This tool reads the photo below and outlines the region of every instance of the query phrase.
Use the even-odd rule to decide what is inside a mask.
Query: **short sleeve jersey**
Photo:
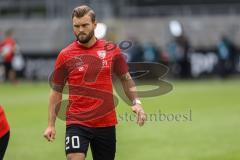
[[[59,86],[54,89],[56,89],[64,94],[68,94],[68,102],[66,106],[62,105],[61,107],[66,107],[66,125],[75,124],[79,124],[90,127],[104,127],[116,125],[117,121],[114,102],[112,78],[114,74],[120,76],[128,72],[128,67],[124,57],[121,53],[121,50],[115,45],[104,40],[100,40],[98,39],[94,45],[89,48],[84,47],[75,41],[60,52],[57,58],[52,78],[53,86]]]

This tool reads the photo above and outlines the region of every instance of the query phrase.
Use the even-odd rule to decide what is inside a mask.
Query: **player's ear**
[[[93,20],[94,29],[96,29],[97,23],[96,19],[94,22]]]

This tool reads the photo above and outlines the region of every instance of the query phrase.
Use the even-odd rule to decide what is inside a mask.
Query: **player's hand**
[[[136,114],[137,118],[137,123],[139,126],[143,126],[146,120],[146,115],[143,109],[140,104],[135,104],[137,105],[134,105],[131,107],[133,112]]]
[[[43,136],[50,142],[53,142],[55,138],[56,132],[55,127],[48,127],[45,131]]]

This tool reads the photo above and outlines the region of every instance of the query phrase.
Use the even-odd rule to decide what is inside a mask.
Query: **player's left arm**
[[[137,124],[140,126],[144,125],[144,123],[146,120],[146,116],[143,108],[139,99],[137,95],[137,91],[136,86],[129,72],[126,73],[120,76],[120,78],[124,91],[126,95],[132,102],[132,107],[131,105],[132,110],[137,116]]]

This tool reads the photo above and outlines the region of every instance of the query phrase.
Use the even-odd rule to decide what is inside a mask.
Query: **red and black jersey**
[[[103,127],[112,126],[117,124],[117,120],[116,116],[113,96],[112,77],[113,74],[120,76],[128,72],[128,67],[126,62],[119,48],[113,45],[110,48],[108,42],[104,40],[97,40],[95,44],[89,48],[84,47],[80,45],[77,41],[75,41],[60,52],[57,58],[55,65],[55,72],[53,75],[53,83],[60,86],[63,86],[63,84],[67,84],[68,88],[68,95],[69,93],[68,104],[66,114],[66,121],[67,125],[72,124],[79,124],[90,127]]]

